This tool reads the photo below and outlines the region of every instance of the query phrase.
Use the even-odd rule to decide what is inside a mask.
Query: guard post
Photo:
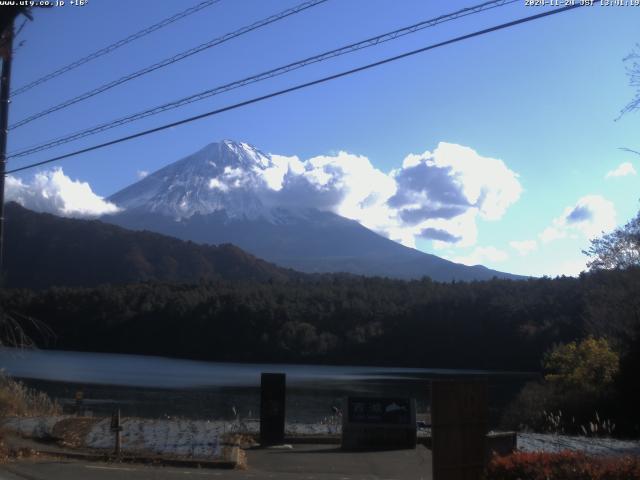
[[[261,373],[261,380],[260,428],[260,442],[262,446],[271,445],[276,445],[284,443],[285,406],[286,396],[286,375],[283,373]]]

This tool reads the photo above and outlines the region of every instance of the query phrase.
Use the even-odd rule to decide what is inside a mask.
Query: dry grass
[[[52,432],[52,437],[56,439],[58,444],[62,446],[77,448],[83,447],[87,436],[95,424],[99,422],[99,419],[95,418],[78,418],[70,417],[58,421],[54,426]]]
[[[44,393],[27,387],[21,382],[15,380],[0,371],[0,419],[9,416],[35,416],[58,415],[62,412],[61,406]]]
[[[27,387],[23,383],[13,379],[0,370],[0,424],[7,416],[33,416],[60,415],[62,411],[61,406],[44,393]],[[4,434],[0,429],[0,463],[4,463],[11,458],[20,458],[33,456],[34,452],[29,449],[13,449],[8,447],[3,440]]]

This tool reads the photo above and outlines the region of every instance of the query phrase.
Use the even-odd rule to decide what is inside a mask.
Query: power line
[[[580,3],[551,10],[494,26],[408,52],[355,68],[271,93],[184,119],[123,137],[52,158],[13,169],[6,172],[8,174],[14,173],[82,154],[117,144],[191,122],[232,110],[316,85],[324,83],[370,69],[434,49],[521,24],[581,7]]]
[[[13,48],[12,55],[15,55],[18,50],[24,45],[25,41],[25,40],[20,41],[16,47],[15,45],[16,41],[17,41],[20,34],[26,25],[28,21],[30,21],[29,17],[26,17],[23,21],[20,26],[16,31],[13,38],[13,43],[14,47]]]
[[[110,82],[37,113],[17,122],[9,127],[10,130],[18,128],[35,120],[97,95],[122,84],[177,62],[208,49],[226,42],[232,39],[243,35],[323,3],[329,0],[308,0],[296,6],[275,14],[232,32],[192,48],[125,76]]]
[[[624,151],[635,154],[640,155],[640,152],[626,147],[620,147],[617,149]]]
[[[18,158],[45,150],[64,144],[151,116],[242,87],[284,74],[297,69],[332,58],[390,41],[426,28],[474,14],[513,3],[520,0],[492,0],[484,3],[430,19],[399,29],[376,36],[310,57],[236,81],[206,90],[202,92],[111,121],[98,125],[37,145],[10,154],[8,158]]]
[[[94,52],[31,82],[17,89],[12,92],[12,98],[52,79],[113,51],[123,46],[188,16],[217,3],[222,0],[205,0],[198,4],[161,21],[110,45]]]
[[[16,40],[17,39],[24,28],[29,19],[27,16],[23,21],[18,29],[17,29],[15,34],[14,35],[14,40]]]

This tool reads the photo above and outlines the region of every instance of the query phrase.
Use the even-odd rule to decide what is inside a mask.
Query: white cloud
[[[271,156],[273,164],[261,173],[262,178],[269,190],[265,195],[265,202],[279,205],[317,208],[321,210],[328,210],[350,219],[354,219],[371,229],[386,232],[395,228],[394,211],[386,205],[387,199],[397,192],[395,181],[388,175],[374,167],[366,157],[341,151],[331,156],[317,156],[301,162],[298,157]]]
[[[262,176],[270,189],[277,191],[281,190],[282,188],[285,176],[290,172],[295,175],[299,175],[303,173],[305,168],[304,165],[297,156],[290,156],[292,157],[272,154],[270,156],[272,163],[271,165],[262,171]]]
[[[549,243],[555,240],[561,239],[566,237],[567,235],[564,229],[560,229],[555,227],[547,227],[539,236],[540,240],[544,243]]]
[[[229,188],[226,184],[222,182],[217,178],[211,178],[209,182],[209,188],[212,189],[217,189],[223,192],[228,192]]]
[[[424,223],[427,227],[420,230],[416,235],[425,238],[432,239],[434,248],[439,249],[450,247],[452,244],[458,247],[468,247],[476,244],[478,236],[477,222],[478,210],[471,208],[465,212],[450,219],[431,219]],[[431,235],[430,227],[445,232],[452,237],[446,240],[441,240]]]
[[[341,193],[339,202],[334,208],[335,213],[358,221],[367,227],[376,230],[384,229],[389,226],[393,211],[386,205],[386,201],[396,192],[396,185],[392,178],[374,167],[366,157],[349,154],[341,151],[335,157],[322,156],[313,158],[308,161],[306,170],[302,175],[314,182],[321,188],[333,188]]]
[[[443,167],[451,167],[451,173],[469,201],[478,207],[480,214],[487,219],[495,220],[501,218],[509,206],[519,199],[522,189],[518,179],[518,175],[507,167],[502,160],[481,156],[472,149],[464,146],[441,142],[433,153],[433,161],[436,166]]]
[[[509,245],[518,252],[521,256],[525,256],[534,251],[537,250],[538,246],[536,240],[524,240],[522,241],[513,241],[509,242]]]
[[[442,248],[454,244],[458,246],[471,246],[477,242],[477,219],[497,220],[502,217],[509,206],[519,198],[522,189],[515,173],[500,160],[481,156],[470,148],[448,143],[440,143],[433,153],[408,154],[400,167],[387,174],[374,167],[366,157],[341,151],[336,154],[316,157],[303,161],[296,157],[271,156],[272,165],[261,175],[271,190],[278,192],[274,202],[313,207],[334,212],[345,217],[359,221],[365,226],[413,248],[418,238],[431,239],[435,248]]]
[[[566,207],[562,215],[554,219],[551,226],[547,227],[539,236],[543,243],[548,243],[555,240],[569,237],[572,238],[582,237],[588,239],[594,238],[615,228],[616,224],[616,211],[613,203],[600,195],[588,195],[579,199],[575,205]]]
[[[297,157],[271,155],[272,165],[265,169],[261,175],[272,194],[271,201],[281,204],[292,204],[328,210],[361,223],[365,226],[413,248],[418,238],[433,240],[434,247],[439,248],[452,245],[469,247],[477,242],[477,219],[496,220],[502,217],[510,205],[517,201],[522,191],[517,175],[500,160],[481,156],[471,148],[449,143],[440,143],[434,151],[407,155],[401,166],[387,174],[374,167],[366,157],[341,151],[333,155],[319,156],[302,161]]]
[[[469,255],[452,258],[451,260],[457,263],[460,263],[471,266],[488,263],[498,263],[506,261],[509,257],[507,253],[492,246],[486,247],[476,247]]]
[[[138,170],[136,173],[137,178],[139,179],[143,179],[149,175],[149,172],[145,170]]]
[[[118,211],[117,206],[107,201],[102,197],[94,193],[88,183],[73,180],[64,174],[62,168],[57,168],[49,171],[37,173],[30,182],[24,183],[21,179],[11,176],[7,176],[5,196],[7,201],[14,201],[29,209],[41,212],[46,212],[69,217],[93,217],[101,215],[114,213]]]
[[[545,270],[537,273],[535,274],[541,276],[545,275],[549,277],[566,276],[570,276],[577,277],[582,272],[587,270],[586,260],[580,259],[572,259],[568,260],[565,260],[553,265],[552,267],[544,269]]]
[[[605,176],[605,178],[609,178],[626,176],[631,175],[636,175],[637,173],[632,163],[630,162],[625,162],[620,164],[617,168],[608,172]]]
[[[402,167],[391,172],[397,186],[395,195],[389,198],[388,205],[395,209],[398,225],[413,236],[433,240],[435,249],[449,245],[464,246],[474,245],[477,240],[477,217],[492,221],[500,219],[511,204],[518,200],[522,190],[517,174],[508,168],[502,160],[482,156],[469,147],[441,142],[433,152],[427,151],[419,155],[411,154],[404,159]]]

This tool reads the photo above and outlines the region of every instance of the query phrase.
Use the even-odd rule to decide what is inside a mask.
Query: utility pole
[[[10,86],[12,59],[13,35],[13,20],[11,20],[2,34],[0,46],[0,51],[2,54],[2,70],[0,82],[0,287],[3,283],[4,277],[4,264],[3,260],[4,238],[4,202],[6,162],[6,154],[8,127],[8,117],[10,97]]]

